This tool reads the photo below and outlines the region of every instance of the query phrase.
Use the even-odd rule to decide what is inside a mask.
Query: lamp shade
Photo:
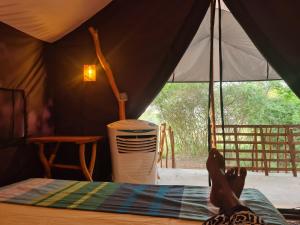
[[[88,82],[92,81],[96,81],[96,65],[84,65],[83,74],[83,80]]]

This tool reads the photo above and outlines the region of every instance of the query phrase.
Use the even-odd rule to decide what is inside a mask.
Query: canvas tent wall
[[[41,45],[42,53],[31,49],[33,55],[37,53],[37,59],[42,59],[43,63],[37,68],[43,68],[45,78],[38,84],[34,83],[35,76],[31,77],[24,75],[27,84],[43,91],[39,95],[43,100],[39,108],[41,111],[38,118],[44,118],[43,112],[47,112],[48,118],[37,123],[52,128],[45,130],[41,128],[29,135],[39,135],[44,134],[93,135],[106,134],[105,125],[117,119],[117,105],[102,71],[99,66],[97,81],[92,84],[86,84],[82,82],[82,64],[97,62],[91,37],[87,29],[91,25],[98,29],[101,36],[103,51],[112,67],[120,89],[126,91],[130,99],[127,106],[127,117],[136,118],[152,100],[166,81],[192,39],[208,8],[209,1],[187,0],[183,5],[181,1],[114,1],[83,24],[67,35],[55,42],[50,44],[40,41],[4,24],[3,25],[12,31],[6,33],[2,32],[0,38],[6,49],[13,48],[17,42],[24,46],[36,43]],[[109,153],[107,148],[98,151],[98,163],[95,169],[95,179],[109,179],[110,165]],[[76,161],[76,156],[70,151],[64,151],[61,158],[70,162]],[[22,62],[32,68],[31,72],[36,72],[36,62],[25,56]],[[21,20],[27,12],[26,8],[19,7],[17,12],[9,13],[15,16],[22,15],[14,20]],[[5,10],[15,6],[9,2],[1,3],[0,15],[6,15]],[[13,88],[23,88],[18,82],[11,82],[3,82],[3,86]],[[11,67],[6,74],[1,74],[1,81],[8,79],[10,73],[16,73]],[[36,18],[33,11],[36,7],[31,8],[29,3],[38,4],[34,2],[27,2],[31,12],[30,17],[36,22]],[[36,102],[36,98],[25,91],[29,102]],[[18,62],[7,55],[5,59],[15,66]],[[14,34],[18,36],[26,36],[29,40],[24,43],[22,39],[15,38]],[[8,66],[3,60],[2,68]],[[54,34],[45,36],[54,38]],[[42,28],[43,23],[35,29]],[[22,48],[18,48],[18,52],[22,52]],[[83,6],[86,1],[80,1]],[[5,154],[0,160],[5,160]],[[67,178],[73,178],[67,174]],[[49,10],[54,9],[48,6]],[[36,23],[32,24],[36,28]]]
[[[234,16],[241,25],[255,45],[272,66],[285,81],[298,97],[300,97],[300,59],[299,55],[300,47],[299,41],[300,36],[299,23],[300,23],[298,10],[300,5],[300,2],[291,0],[285,1],[275,0],[261,1],[257,0],[251,1],[224,0],[225,3]]]
[[[249,81],[272,80],[281,79],[281,78],[259,51],[239,24],[223,2],[221,2],[221,29],[223,76],[223,81]],[[198,30],[185,53],[176,67],[169,80],[173,82],[209,82],[209,66],[208,68],[210,57],[210,10],[208,10]],[[218,31],[219,27],[218,17],[219,19],[218,4],[216,4],[216,8],[214,32],[214,78],[217,82],[219,79],[219,33]]]
[[[186,0],[178,0],[154,1],[142,0],[88,1],[81,0],[71,1],[43,1],[43,5],[39,1],[34,1],[4,0],[0,2],[0,49],[1,53],[0,62],[1,71],[0,80],[1,87],[25,90],[27,100],[28,126],[29,134],[39,135],[46,134],[91,135],[105,134],[105,125],[117,119],[117,104],[99,65],[97,81],[91,85],[81,81],[82,65],[88,63],[97,63],[93,43],[87,28],[91,25],[98,29],[102,41],[103,51],[115,73],[117,82],[121,91],[126,91],[128,95],[127,114],[128,118],[137,118],[152,100],[169,78],[191,41],[207,11],[210,1]],[[298,10],[299,3],[291,0],[282,1],[278,0],[251,0],[225,0],[229,9],[264,57],[297,94],[300,95],[300,63],[299,50],[300,30],[292,28],[299,27]],[[108,178],[110,167],[108,150],[99,152],[102,165],[96,165],[96,179]],[[64,155],[66,160],[75,161],[70,152]],[[11,160],[2,154],[1,162]],[[209,66],[206,62],[202,67]]]

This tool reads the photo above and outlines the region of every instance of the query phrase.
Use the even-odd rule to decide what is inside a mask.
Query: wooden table
[[[40,137],[34,137],[28,138],[28,143],[33,143],[39,145],[39,157],[44,168],[46,178],[51,178],[51,168],[56,167],[54,168],[70,169],[81,170],[88,181],[93,181],[92,178],[96,157],[97,142],[103,138],[102,136],[44,136]],[[79,152],[80,165],[59,164],[53,163],[56,157],[57,152],[60,146],[60,143],[73,143],[79,145]],[[92,143],[92,153],[88,169],[87,167],[85,157],[85,144],[89,144],[87,143]],[[45,144],[49,143],[56,143],[55,147],[52,151],[48,159],[45,155]]]

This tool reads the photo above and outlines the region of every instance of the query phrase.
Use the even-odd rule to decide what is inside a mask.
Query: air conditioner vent
[[[157,136],[155,135],[134,135],[130,136],[126,135],[120,135],[116,137],[118,150],[119,153],[135,153],[140,152],[138,153],[146,152],[144,153],[151,152],[155,152],[157,147]]]

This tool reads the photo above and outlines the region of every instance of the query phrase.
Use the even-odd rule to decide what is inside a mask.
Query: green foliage
[[[173,127],[175,138],[176,152],[180,154],[191,155],[205,155],[207,151],[207,138],[208,96],[208,83],[167,83],[160,93],[148,108],[141,118],[158,124],[164,122]],[[300,124],[300,100],[289,88],[283,81],[270,81],[268,82],[250,82],[244,83],[232,82],[223,84],[225,124],[251,124],[255,125],[268,124]],[[219,95],[219,83],[215,84],[216,121],[220,124],[221,120],[220,116]]]

